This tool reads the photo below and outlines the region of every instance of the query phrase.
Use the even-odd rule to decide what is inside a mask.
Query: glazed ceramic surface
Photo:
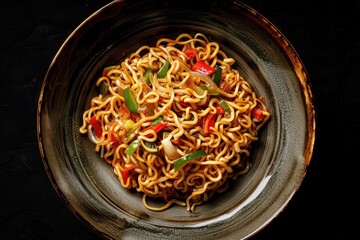
[[[104,238],[123,239],[242,239],[253,235],[262,229],[282,211],[300,186],[311,160],[315,138],[315,116],[310,83],[303,63],[289,42],[275,26],[259,13],[238,1],[216,1],[204,5],[204,1],[195,1],[192,5],[171,1],[115,1],[100,9],[83,22],[69,37],[60,49],[50,66],[44,80],[39,100],[37,121],[39,146],[46,172],[55,189],[73,213],[92,229]],[[142,195],[122,188],[111,167],[94,150],[94,145],[86,136],[79,133],[83,111],[89,106],[91,98],[96,95],[95,82],[105,66],[119,63],[142,45],[153,45],[160,37],[173,38],[182,33],[194,34],[202,31],[210,40],[218,42],[223,51],[235,59],[237,63],[235,67],[259,95],[264,96],[272,118],[261,131],[260,140],[253,146],[252,165],[250,171],[238,179],[227,192],[196,208],[194,213],[187,212],[184,207],[176,206],[161,212],[153,212],[144,207],[141,200]]]

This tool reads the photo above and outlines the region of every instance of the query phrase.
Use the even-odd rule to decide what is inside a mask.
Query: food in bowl
[[[229,188],[229,182],[246,173],[250,169],[252,143],[258,140],[259,131],[270,120],[270,114],[266,106],[264,98],[256,94],[247,80],[242,77],[238,70],[231,67],[236,61],[221,50],[219,44],[202,33],[191,34],[183,33],[174,39],[160,38],[154,46],[142,46],[123,61],[110,66],[105,66],[96,83],[99,95],[92,97],[90,107],[83,112],[83,123],[79,130],[81,134],[86,134],[95,145],[95,149],[106,162],[112,166],[122,186],[143,193],[142,202],[146,208],[155,211],[162,211],[175,204],[186,207],[188,211],[193,212],[196,206],[205,203],[215,195],[220,194]],[[163,205],[152,205],[147,198],[160,199]]]

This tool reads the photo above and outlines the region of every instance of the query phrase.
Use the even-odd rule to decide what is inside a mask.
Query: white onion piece
[[[98,144],[100,141],[97,140],[97,137],[96,137],[92,128],[90,124],[88,127],[88,134],[89,138],[93,143]]]
[[[214,83],[213,79],[206,75],[202,73],[198,72],[191,71],[193,72],[190,72],[191,77],[194,77],[199,79],[205,82],[208,92],[209,95],[218,95],[220,90],[216,84]]]
[[[161,142],[164,149],[165,155],[171,160],[173,160],[181,157],[181,156],[177,151],[175,147],[170,140],[170,138],[168,137],[164,139]]]

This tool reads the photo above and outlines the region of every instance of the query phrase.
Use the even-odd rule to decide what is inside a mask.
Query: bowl
[[[119,239],[200,239],[244,239],[254,235],[275,218],[286,206],[301,185],[312,156],[315,138],[315,115],[311,85],[304,65],[295,50],[283,34],[268,20],[255,10],[239,1],[194,1],[190,4],[185,1],[115,1],[106,5],[90,16],[74,30],[61,47],[50,65],[42,85],[38,103],[37,124],[38,143],[45,170],[55,190],[74,214],[82,220],[84,224],[104,238]],[[182,33],[194,34],[199,31],[218,43],[223,50],[237,61],[235,67],[259,95],[264,96],[271,118],[260,134],[252,155],[252,165],[248,173],[238,178],[228,190],[221,195],[197,207],[195,212],[185,211],[183,207],[175,206],[160,212],[150,211],[144,207],[139,193],[122,188],[110,165],[103,161],[94,150],[94,144],[86,137],[79,133],[83,112],[96,92],[95,83],[104,66],[112,65],[124,59],[143,45],[154,45],[160,37],[173,38]]]

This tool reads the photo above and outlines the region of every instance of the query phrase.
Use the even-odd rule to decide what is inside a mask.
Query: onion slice
[[[164,138],[161,142],[164,149],[165,155],[171,160],[177,159],[178,158],[182,156],[177,152],[176,148],[172,143],[170,139],[170,137]]]
[[[215,82],[214,83],[213,79],[206,75],[202,73],[198,72],[191,71],[190,73],[191,77],[200,79],[202,81],[205,83],[206,90],[208,90],[208,94],[211,95],[219,95],[219,89]],[[191,80],[190,78],[189,80]]]

